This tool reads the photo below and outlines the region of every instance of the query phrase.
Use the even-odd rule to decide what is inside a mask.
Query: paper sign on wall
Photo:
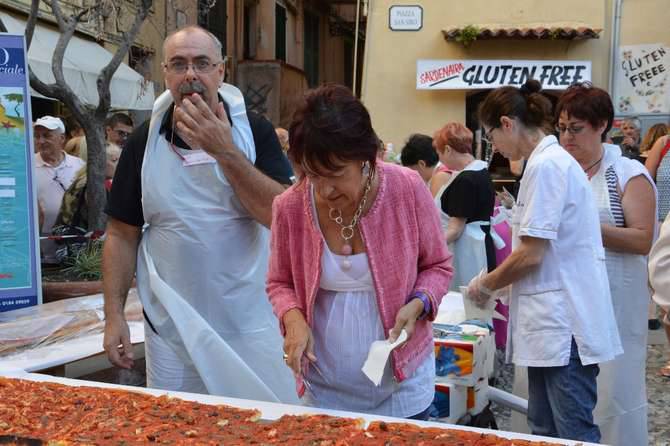
[[[614,100],[617,112],[625,114],[656,113],[670,113],[670,90],[667,85],[670,80],[670,48],[662,44],[644,44],[638,45],[621,46],[619,51],[618,66],[616,70],[616,96]]]
[[[389,8],[389,28],[394,31],[419,31],[423,26],[423,8],[418,5],[394,5]]]

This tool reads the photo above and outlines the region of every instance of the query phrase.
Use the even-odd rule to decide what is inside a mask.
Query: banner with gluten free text
[[[35,305],[41,302],[41,277],[39,261],[39,249],[36,210],[36,193],[33,180],[32,122],[28,84],[28,75],[24,36],[0,33],[0,312]]]
[[[534,61],[530,60],[417,60],[417,69],[416,88],[421,90],[444,89],[492,89],[504,86],[521,86],[530,78],[538,80],[542,85],[543,89],[552,90],[562,90],[577,82],[591,81],[591,70],[592,66],[590,61],[565,60],[561,61],[541,60]]]
[[[616,96],[614,100],[617,114],[670,113],[670,47],[660,44],[648,44],[621,46],[618,61],[618,66],[616,70]]]

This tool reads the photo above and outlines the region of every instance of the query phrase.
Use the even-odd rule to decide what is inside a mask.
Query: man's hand
[[[293,371],[296,376],[302,376],[302,360],[304,354],[309,361],[316,362],[316,357],[313,350],[314,346],[314,342],[312,332],[300,310],[296,309],[292,309],[287,312],[283,318],[286,333],[284,339],[285,362]]]
[[[118,317],[108,318],[105,321],[104,338],[103,345],[106,352],[111,363],[121,368],[128,369],[132,368],[134,356],[130,339],[130,334],[128,325],[126,321],[123,317],[117,316]]]
[[[407,341],[411,338],[415,327],[416,321],[423,312],[424,308],[423,302],[419,298],[415,298],[400,308],[396,316],[396,322],[390,333],[389,342],[392,343],[399,337],[402,330],[405,329],[407,333]]]
[[[229,152],[237,150],[233,142],[231,127],[222,102],[218,102],[216,109],[213,111],[200,95],[196,93],[183,99],[180,106],[175,107],[174,117],[179,135],[193,148],[201,148],[213,157],[218,160]]]

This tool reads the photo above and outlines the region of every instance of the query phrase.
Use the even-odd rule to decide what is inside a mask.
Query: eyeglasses
[[[206,74],[212,72],[219,64],[223,63],[222,61],[216,62],[211,62],[207,59],[200,59],[191,63],[181,60],[172,61],[162,64],[166,71],[172,74],[185,74],[188,70],[190,66],[196,74]]]
[[[130,135],[130,133],[123,130],[117,130],[119,129],[113,131],[118,135],[118,137],[123,140],[127,139]]]
[[[493,141],[492,132],[498,127],[494,127],[485,132],[483,136],[482,135],[482,140],[486,143],[490,145],[494,144],[493,143]]]
[[[571,135],[577,135],[581,133],[584,129],[586,127],[582,126],[569,126],[557,125],[555,128],[556,132],[560,135],[566,132],[567,132]]]

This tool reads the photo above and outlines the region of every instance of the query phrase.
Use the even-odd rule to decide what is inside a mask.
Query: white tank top
[[[431,354],[418,368],[413,376],[399,384],[394,380],[390,360],[387,365],[380,386],[375,387],[361,370],[373,341],[386,339],[387,335],[382,325],[367,254],[363,253],[347,256],[352,266],[345,272],[341,266],[345,256],[332,253],[324,239],[324,247],[321,262],[321,278],[315,302],[313,330],[316,355],[319,367],[325,378],[310,368],[306,376],[314,392],[306,394],[305,402],[309,405],[330,409],[355,411],[385,416],[408,417],[422,412],[431,404],[434,395],[435,359]],[[312,211],[317,223],[314,201],[312,193]]]

